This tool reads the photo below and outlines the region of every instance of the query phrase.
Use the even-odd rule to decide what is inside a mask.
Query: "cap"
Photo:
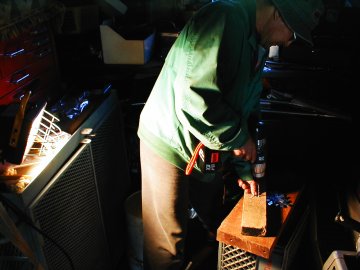
[[[322,0],[272,0],[273,4],[278,10],[287,25],[290,29],[296,33],[296,35],[313,45],[312,37],[311,32],[316,27],[323,12],[324,6]]]

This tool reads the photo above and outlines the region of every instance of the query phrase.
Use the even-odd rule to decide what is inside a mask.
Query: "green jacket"
[[[201,141],[208,149],[223,150],[222,161],[232,154],[231,150],[238,148],[244,144],[249,136],[247,121],[251,113],[259,110],[259,100],[262,89],[261,77],[265,56],[260,57],[256,69],[255,65],[259,50],[255,29],[255,0],[239,0],[235,1],[217,1],[209,4],[200,9],[194,17],[190,19],[181,32],[168,54],[162,69],[140,115],[138,137],[156,153],[176,166],[185,170],[196,146]],[[252,180],[250,164],[238,158],[235,162],[239,176],[245,180]],[[194,176],[202,176],[199,169],[196,165],[193,171]]]

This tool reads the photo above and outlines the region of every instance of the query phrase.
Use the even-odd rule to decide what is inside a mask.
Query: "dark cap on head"
[[[324,8],[322,0],[272,0],[275,6],[278,10],[287,25],[295,32],[297,36],[303,39],[312,45],[313,45],[311,31],[316,27],[323,12]]]

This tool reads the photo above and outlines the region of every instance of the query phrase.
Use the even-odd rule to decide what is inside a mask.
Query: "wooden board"
[[[267,232],[267,211],[266,192],[262,192],[259,196],[254,196],[251,194],[244,194],[243,199],[243,206],[241,224],[240,226],[242,235],[255,236],[265,236]]]
[[[241,234],[241,223],[243,207],[243,196],[226,218],[223,221],[217,231],[217,241],[221,242],[225,244],[233,246],[241,249],[264,258],[269,259],[272,251],[276,244],[279,236],[285,225],[293,208],[294,207],[281,208],[280,215],[281,222],[281,226],[277,234],[267,236],[263,237],[255,236],[249,236]],[[292,203],[295,204],[298,197],[299,192],[295,192],[286,194]]]

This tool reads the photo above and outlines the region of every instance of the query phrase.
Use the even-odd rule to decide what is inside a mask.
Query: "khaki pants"
[[[142,209],[144,232],[144,255],[145,269],[158,270],[175,270],[184,268],[185,244],[189,214],[190,201],[203,222],[210,230],[216,230],[217,226],[215,207],[219,206],[223,190],[223,184],[221,180],[215,180],[209,183],[205,183],[185,175],[184,171],[174,166],[165,160],[153,153],[144,143],[140,142],[141,171],[142,175]]]

